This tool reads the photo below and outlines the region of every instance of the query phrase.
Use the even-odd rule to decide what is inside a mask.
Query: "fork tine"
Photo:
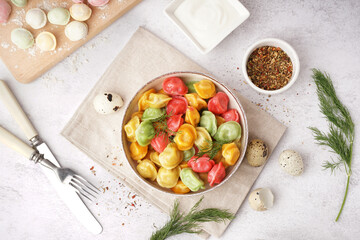
[[[89,195],[95,199],[96,199],[96,197],[81,187],[77,184],[74,182],[72,181],[68,184],[70,185],[74,188],[77,193],[86,198],[90,201],[93,201],[93,199],[92,199],[87,195]]]
[[[81,190],[95,199],[98,197],[96,196],[90,192],[88,190],[86,186],[80,182],[80,184],[74,181],[74,177],[71,181],[73,184],[78,186]]]
[[[98,194],[102,192],[96,187],[85,179],[79,175],[74,175],[74,177],[80,181],[89,188]]]
[[[78,180],[77,175],[74,175],[71,181],[73,181],[77,184],[81,186],[80,187],[88,192],[89,192],[89,194],[94,195],[92,194],[90,192],[90,191],[96,195],[97,195],[100,193],[94,190],[85,183],[79,179]],[[95,195],[94,197],[96,197]]]

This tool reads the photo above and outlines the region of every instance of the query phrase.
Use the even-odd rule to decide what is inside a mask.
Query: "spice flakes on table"
[[[247,65],[247,71],[248,75],[251,80],[256,86],[265,90],[276,90],[281,88],[288,84],[290,80],[292,75],[293,67],[291,60],[287,54],[279,47],[268,46],[260,47],[253,51],[248,60]]]

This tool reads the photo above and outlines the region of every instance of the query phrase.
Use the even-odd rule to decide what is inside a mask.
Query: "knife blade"
[[[41,165],[41,168],[43,172],[47,177],[52,185],[55,189],[59,196],[79,221],[84,226],[91,232],[94,234],[100,234],[103,229],[101,225],[97,220],[92,214],[80,197],[70,186],[61,183],[50,169],[45,167]],[[49,148],[43,141],[41,144],[35,147],[40,153],[44,154],[44,157],[50,161],[58,167],[61,167],[59,163],[54,156]]]

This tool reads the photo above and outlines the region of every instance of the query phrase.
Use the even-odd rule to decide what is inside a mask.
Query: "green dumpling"
[[[69,23],[70,17],[70,11],[64,8],[59,7],[57,8],[51,9],[48,13],[48,19],[50,23],[57,25],[66,25]]]
[[[22,49],[26,49],[32,47],[34,44],[34,39],[32,33],[27,30],[23,28],[17,28],[11,31],[11,41],[18,47]]]
[[[141,119],[142,119],[142,121],[148,120],[152,121],[156,121],[160,119],[161,117],[165,115],[166,111],[165,108],[147,108],[144,112]]]
[[[23,7],[27,5],[27,0],[11,0],[12,3],[18,7]]]
[[[227,142],[231,142],[237,139],[241,138],[241,127],[239,123],[234,121],[228,121],[230,122],[226,122],[220,125],[214,137],[217,141]]]
[[[155,136],[155,130],[153,126],[151,121],[147,120],[145,121],[143,121],[136,130],[135,133],[136,140],[140,146],[145,146],[149,145],[151,141]]]
[[[200,126],[205,128],[210,134],[212,136],[214,136],[216,134],[217,130],[217,121],[215,116],[212,112],[208,111],[203,111],[200,120]]]
[[[204,183],[194,171],[190,168],[185,168],[181,170],[180,174],[180,178],[183,183],[192,191],[195,192],[201,189],[203,189],[205,188]]]

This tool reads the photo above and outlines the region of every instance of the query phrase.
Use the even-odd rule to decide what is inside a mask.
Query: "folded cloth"
[[[175,197],[169,195],[150,188],[141,182],[130,167],[121,148],[121,123],[126,107],[120,109],[118,113],[109,115],[99,115],[93,108],[92,101],[97,94],[107,90],[120,94],[123,98],[126,105],[141,86],[156,77],[169,72],[180,71],[195,71],[208,74],[208,71],[198,65],[174,48],[143,28],[139,28],[113,62],[96,85],[85,99],[69,122],[62,131],[62,135],[91,158],[120,179],[128,186],[148,201],[162,210],[167,212],[171,211]],[[207,208],[211,207],[227,209],[236,214],[247,194],[262,170],[264,166],[258,167],[252,167],[244,160],[237,171],[224,185],[206,194],[200,208]],[[247,116],[249,128],[249,139],[259,138],[267,143],[270,155],[287,128],[270,115],[243,97],[237,94]],[[203,230],[207,233],[219,237],[225,230],[230,223],[216,223],[210,222],[202,225]],[[187,211],[199,200],[200,196],[192,197],[179,197],[180,211]],[[113,159],[108,158],[110,152],[115,150],[121,152],[120,164],[113,164]]]

